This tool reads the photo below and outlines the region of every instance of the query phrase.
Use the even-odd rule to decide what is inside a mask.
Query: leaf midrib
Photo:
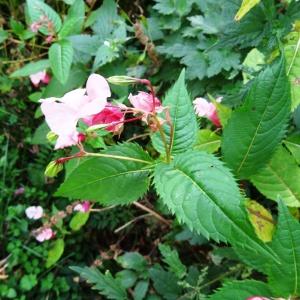
[[[108,176],[99,178],[86,184],[83,184],[79,186],[75,186],[77,187],[74,189],[68,189],[64,190],[64,193],[71,191],[75,192],[73,191],[80,189],[80,188],[88,186],[97,182],[100,182],[109,179],[117,177],[124,175],[137,173],[142,172],[149,172],[149,170],[141,169],[137,169],[139,170],[135,170],[123,172],[116,174],[115,174]]]
[[[255,140],[262,123],[263,120],[272,97],[276,86],[277,86],[279,79],[280,76],[278,76],[276,80],[276,82],[272,89],[271,95],[270,95],[266,104],[265,108],[258,125],[256,129],[253,137],[248,148],[246,153],[237,170],[237,173],[239,173],[247,158]],[[280,72],[281,73],[282,71],[282,66]]]
[[[237,230],[237,231],[242,233],[246,238],[246,239],[250,239],[250,237],[242,230],[240,228],[226,213],[222,208],[223,207],[218,206],[213,196],[212,196],[204,190],[200,184],[199,184],[194,180],[187,174],[183,171],[174,166],[173,165],[174,170],[176,170],[191,181],[193,185],[194,185],[210,199],[211,199],[215,206],[216,207],[220,210],[227,219],[231,221],[231,222]],[[270,253],[258,243],[255,240],[251,239],[264,253],[267,253],[267,256],[271,256],[274,261],[278,262],[278,260],[271,254],[272,250],[268,247],[270,251]],[[231,243],[233,242],[231,241],[230,241]]]

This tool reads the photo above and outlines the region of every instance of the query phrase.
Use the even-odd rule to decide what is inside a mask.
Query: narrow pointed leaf
[[[239,21],[255,6],[261,1],[259,0],[243,0],[243,1],[238,11],[235,16],[235,20],[238,21]]]
[[[168,92],[163,102],[163,106],[167,106],[170,110],[170,114],[174,130],[172,135],[170,128],[166,123],[163,127],[168,145],[171,141],[171,153],[175,154],[180,153],[185,151],[193,146],[195,142],[197,133],[197,125],[195,113],[194,114],[192,103],[187,91],[185,84],[185,71],[183,70],[180,75],[177,81],[174,85]],[[161,153],[165,152],[163,143],[159,133],[157,133],[152,137],[153,144],[157,151]]]
[[[260,73],[253,83],[246,97],[245,102],[242,106],[234,111],[225,128],[222,143],[222,150],[226,164],[230,167],[239,178],[243,179],[248,178],[258,172],[270,159],[280,141],[281,141],[284,135],[290,110],[290,86],[286,75],[284,62],[282,58],[281,60],[270,66]]]

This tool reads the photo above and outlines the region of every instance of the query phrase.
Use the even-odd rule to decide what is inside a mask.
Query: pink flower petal
[[[43,228],[36,236],[36,240],[40,242],[45,242],[43,241],[50,240],[53,236],[54,238],[55,234],[51,228]]]
[[[90,99],[94,99],[105,100],[112,95],[111,94],[110,88],[107,82],[104,77],[98,74],[91,74],[88,79],[86,85],[87,90],[87,94]]]
[[[25,213],[27,217],[27,218],[35,220],[40,219],[43,215],[43,208],[40,206],[33,206],[26,208]]]
[[[130,94],[128,98],[133,107],[142,112],[146,114],[148,114],[152,112],[153,108],[153,99],[151,94],[141,91],[136,95],[134,95]],[[155,111],[160,113],[162,108],[160,100],[157,98],[155,98]]]
[[[33,85],[37,87],[41,81],[45,80],[44,79],[47,75],[45,70],[43,71],[41,71],[34,74],[32,74],[29,76],[31,81],[33,84]]]

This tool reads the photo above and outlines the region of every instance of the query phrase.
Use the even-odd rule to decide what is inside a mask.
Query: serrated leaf
[[[298,221],[292,217],[287,208],[282,201],[279,201],[279,217],[276,231],[271,244],[271,247],[280,259],[280,263],[271,263],[270,260],[267,264],[266,271],[269,281],[271,287],[274,292],[274,296],[287,297],[292,295],[297,296],[300,294],[300,226]]]
[[[251,86],[243,105],[234,111],[225,128],[222,141],[222,150],[225,162],[234,172],[241,179],[248,178],[256,173],[268,162],[284,135],[290,110],[290,92],[289,83],[285,71],[285,65],[283,59],[273,65],[268,67],[260,73]]]
[[[249,248],[253,251],[259,253],[263,253],[273,259],[277,259],[267,246],[257,239],[249,221],[247,219],[246,210],[242,208],[243,200],[236,183],[233,177],[227,168],[216,158],[212,155],[207,153],[189,150],[190,151],[177,155],[170,164],[166,164],[162,163],[156,166],[154,180],[156,189],[162,199],[164,204],[175,214],[178,220],[188,225],[190,229],[202,234],[207,238],[211,238],[217,241],[227,241],[235,245]]]
[[[144,281],[139,281],[136,285],[133,292],[133,296],[134,300],[143,300],[145,297],[148,290],[149,285],[149,281],[147,280],[142,280]]]
[[[155,9],[160,12],[160,13],[165,15],[169,15],[174,13],[180,15],[178,16],[182,16],[190,12],[192,4],[193,4],[194,0],[155,0],[156,4],[152,7]]]
[[[209,297],[209,300],[234,300],[232,299],[240,300],[244,300],[254,296],[269,297],[273,296],[271,291],[267,284],[259,281],[251,280],[236,281],[230,281],[226,283],[220,288],[213,295]]]
[[[39,61],[26,64],[26,65],[19,69],[13,72],[10,76],[12,78],[30,76],[28,75],[34,74],[40,71],[42,71],[50,67],[50,63],[48,59],[44,59]]]
[[[73,51],[72,44],[67,40],[63,40],[56,43],[52,44],[49,50],[49,55],[50,65],[53,72],[56,78],[63,84],[68,80],[73,58]]]
[[[296,134],[290,136],[285,140],[283,142],[287,148],[291,153],[294,158],[299,165],[300,163],[300,134]]]
[[[171,142],[170,148],[172,154],[180,153],[185,151],[190,148],[194,145],[197,133],[197,123],[191,100],[188,94],[185,84],[185,71],[183,70],[180,75],[178,79],[171,89],[168,91],[166,96],[163,102],[163,106],[169,107],[170,115],[174,128],[173,135],[168,124],[163,125],[163,129],[165,133],[167,142],[169,145]],[[156,150],[163,154],[165,150],[163,143],[159,133],[155,133],[152,137],[153,144]]]
[[[86,267],[82,268],[78,267],[70,267],[70,269],[78,273],[84,279],[89,283],[94,284],[93,289],[99,290],[101,294],[107,297],[107,299],[118,300],[124,300],[128,299],[127,297],[126,290],[121,286],[119,281],[114,278],[108,270],[104,275],[98,269]]]
[[[85,19],[85,4],[83,0],[75,0],[73,4],[70,6],[66,20],[75,18],[77,19],[77,23],[72,30],[73,34],[78,34],[81,32]]]
[[[268,198],[276,201],[279,197],[283,200],[286,205],[294,207],[300,207],[300,169],[293,157],[288,153],[288,151],[281,146],[275,153],[272,158],[270,162],[259,172],[254,176],[250,178],[252,182],[260,192]]]
[[[272,214],[260,204],[257,202],[253,200],[249,200],[247,201],[246,202],[246,210],[247,208],[249,218],[251,223],[254,228],[257,235],[263,242],[270,242],[272,239],[273,234],[274,230],[274,222],[272,216]]]
[[[57,239],[51,249],[49,250],[47,259],[46,264],[46,268],[48,268],[54,265],[61,257],[64,251],[64,240],[62,239]]]
[[[235,21],[239,21],[255,6],[261,1],[259,0],[243,0],[243,1],[238,11],[235,16]]]
[[[160,244],[159,247],[160,252],[163,257],[163,261],[169,266],[169,271],[171,271],[173,273],[180,279],[185,276],[185,275],[187,271],[185,265],[183,265],[176,250],[172,250],[168,245]]]
[[[70,222],[70,227],[73,231],[77,231],[81,229],[86,223],[88,221],[89,217],[90,214],[86,212],[77,212],[72,218]]]
[[[117,259],[118,263],[120,263],[123,268],[128,269],[132,269],[139,272],[143,272],[146,270],[147,266],[147,262],[143,256],[137,252],[127,252],[123,255],[118,257]]]
[[[193,148],[200,151],[204,151],[209,153],[213,153],[217,151],[220,147],[221,143],[221,137],[214,132],[208,129],[202,129],[198,131],[198,134],[196,142]]]
[[[93,65],[93,69],[94,71],[98,69],[100,67],[106,64],[111,62],[115,59],[119,57],[119,52],[114,49],[109,45],[103,44],[98,49],[96,53],[95,59]]]
[[[81,164],[72,170],[63,184],[62,184],[57,192],[57,195],[75,198],[95,200],[105,205],[120,204],[128,204],[135,201],[147,191],[149,183],[149,169],[145,168],[151,164],[151,159],[148,154],[144,152],[142,148],[135,144],[121,144],[110,147],[101,153],[109,155],[113,155],[135,159],[139,161],[122,160],[113,158],[99,157],[83,160]]]
[[[292,103],[291,108],[293,112],[300,103],[300,32],[291,32],[287,37],[287,41],[284,47],[285,56],[286,60],[287,73],[291,86],[291,95]]]
[[[43,22],[41,27],[39,31],[46,35],[51,34],[53,34],[53,32],[49,31],[48,24],[48,20],[52,23],[54,31],[57,32],[60,30],[62,24],[59,16],[53,8],[52,8],[44,2],[40,0],[27,0],[26,2],[27,4],[29,17],[31,22],[40,22],[45,18],[45,22]]]

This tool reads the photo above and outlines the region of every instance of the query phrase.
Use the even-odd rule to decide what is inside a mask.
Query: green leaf
[[[23,291],[27,291],[27,292],[31,290],[32,288],[38,284],[38,282],[35,274],[28,274],[23,276],[20,281],[20,289]]]
[[[60,39],[64,38],[68,36],[77,32],[78,32],[78,30],[74,30],[78,24],[79,21],[77,17],[73,17],[71,18],[67,18],[63,24],[63,25],[58,35]]]
[[[268,162],[285,133],[290,110],[290,92],[289,83],[285,71],[284,61],[282,60],[270,66],[260,73],[253,83],[246,97],[244,104],[233,112],[224,130],[222,145],[222,150],[225,162],[234,172],[241,179],[248,178],[256,173]]]
[[[144,281],[139,281],[135,287],[133,293],[133,299],[136,300],[143,300],[145,297],[149,287],[149,281],[143,280]]]
[[[165,124],[163,127],[166,137],[168,143],[171,143],[170,148],[172,154],[180,153],[185,151],[193,146],[195,142],[197,133],[197,123],[191,100],[188,94],[185,84],[185,71],[183,70],[180,75],[177,81],[172,88],[168,91],[166,96],[163,102],[163,105],[169,107],[170,115],[174,129],[173,134],[168,124]],[[153,144],[156,150],[160,152],[160,153],[164,153],[164,146],[159,133],[155,133],[152,137]]]
[[[249,248],[253,251],[259,253],[263,253],[273,259],[276,259],[269,247],[258,240],[247,217],[246,210],[242,208],[243,200],[236,183],[232,175],[226,167],[216,158],[212,155],[204,152],[200,152],[193,150],[176,156],[170,165],[162,163],[156,166],[154,180],[156,189],[163,201],[176,216],[178,220],[188,225],[190,229],[202,234],[207,238],[211,238],[217,241],[227,241],[235,245]]]
[[[75,198],[95,200],[105,205],[120,204],[128,204],[135,201],[147,191],[149,183],[149,169],[144,168],[151,164],[151,159],[148,154],[136,144],[120,144],[111,147],[101,153],[106,154],[132,158],[139,161],[134,161],[111,158],[101,157],[86,159],[76,168],[73,169],[64,183],[59,188],[57,195]]]
[[[270,162],[259,172],[254,176],[250,178],[252,182],[260,192],[268,198],[276,201],[278,197],[284,201],[286,205],[294,207],[300,207],[300,169],[293,157],[288,153],[288,151],[281,146],[275,153],[272,158]]]
[[[149,269],[149,275],[153,283],[155,290],[167,300],[171,300],[178,299],[181,294],[182,290],[181,286],[178,285],[176,276],[172,273],[164,271],[159,265],[157,265]]]
[[[221,142],[221,137],[214,132],[208,129],[202,129],[198,131],[198,134],[196,142],[194,146],[194,149],[201,151],[206,151],[204,152],[212,153],[216,152],[220,148]]]
[[[287,64],[286,65],[287,69],[287,73],[291,86],[291,91],[292,107],[291,105],[292,112],[300,103],[300,32],[291,32],[287,37],[287,41],[284,47],[285,56]]]
[[[116,279],[120,282],[121,286],[125,288],[126,289],[133,287],[136,282],[138,277],[134,271],[128,270],[124,269],[126,270],[119,271],[121,272],[116,273]]]
[[[66,20],[66,21],[70,19],[76,18],[77,19],[77,23],[74,27],[72,31],[73,34],[78,34],[81,32],[85,19],[85,4],[83,0],[75,0],[71,7],[69,8],[68,13]]]
[[[97,70],[100,67],[106,64],[111,62],[115,59],[119,57],[119,51],[116,50],[118,49],[113,49],[113,46],[104,44],[100,46],[96,53],[95,59],[93,65],[93,70]]]
[[[270,246],[278,256],[280,258],[280,262],[276,263],[267,262],[265,271],[268,275],[269,282],[273,292],[274,292],[274,296],[287,297],[292,296],[298,296],[300,292],[300,226],[298,221],[292,217],[287,208],[282,201],[279,201],[279,215],[277,229]]]
[[[64,251],[64,240],[62,239],[57,239],[54,243],[53,247],[49,250],[47,259],[46,264],[46,268],[49,268],[55,264],[61,257]]]
[[[73,49],[71,43],[67,40],[62,40],[62,41],[52,44],[49,50],[49,55],[50,65],[53,72],[55,76],[62,84],[66,83],[67,80],[69,76],[70,71],[73,58]]]
[[[70,267],[70,269],[78,273],[84,279],[89,283],[94,285],[93,288],[99,291],[103,295],[107,297],[107,299],[118,300],[124,300],[128,299],[125,288],[121,286],[119,281],[114,278],[108,270],[104,275],[98,269],[86,267],[82,268],[78,267]]]
[[[118,257],[117,259],[118,263],[120,263],[123,268],[128,269],[132,269],[139,272],[143,272],[146,270],[147,266],[147,262],[143,256],[137,252],[127,252],[123,255]]]
[[[239,21],[255,6],[261,1],[259,0],[243,0],[243,1],[238,11],[235,16],[235,21]]]
[[[177,14],[180,16],[186,15],[190,12],[193,2],[196,2],[193,0],[155,0],[156,4],[152,7],[161,13],[162,14],[166,15]]]
[[[8,32],[6,32],[6,31],[1,29],[0,32],[0,44],[4,42],[8,37]]]
[[[77,231],[81,229],[86,223],[88,221],[89,217],[90,214],[85,212],[77,212],[72,218],[70,222],[70,227],[72,230]]]
[[[46,19],[46,21],[42,23],[42,27],[38,30],[41,32],[46,35],[50,34],[54,33],[50,31],[48,27],[48,23],[49,21],[53,24],[53,28],[55,32],[59,31],[61,27],[61,20],[58,14],[48,5],[44,2],[39,0],[27,0],[26,2],[31,23],[36,22],[41,22],[42,19]]]
[[[230,281],[225,284],[216,292],[211,296],[210,295],[209,300],[231,300],[235,299],[238,300],[247,299],[252,296],[270,297],[273,296],[267,284],[259,281],[251,280],[235,281]]]
[[[273,234],[274,230],[274,222],[272,216],[272,214],[263,206],[257,202],[253,200],[247,200],[246,203],[246,207],[250,221],[257,235],[262,241],[266,242],[270,242],[272,239]]]
[[[50,63],[48,59],[44,59],[36,62],[32,62],[27,64],[21,68],[13,72],[10,76],[11,78],[22,77],[26,77],[32,74],[34,74],[40,71],[42,71],[50,67]]]
[[[176,250],[173,250],[167,245],[160,244],[159,246],[159,250],[160,250],[162,256],[164,257],[163,260],[169,267],[169,271],[172,272],[180,279],[185,276],[186,272],[187,272],[186,268],[182,263]]]
[[[300,164],[300,134],[297,134],[289,136],[286,140],[283,141],[283,142],[287,148],[291,153],[298,164]]]

